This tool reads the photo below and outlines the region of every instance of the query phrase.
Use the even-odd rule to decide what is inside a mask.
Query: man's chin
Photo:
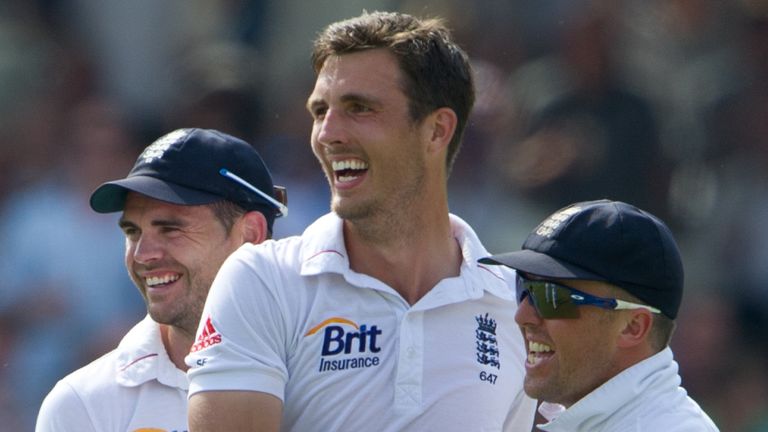
[[[338,199],[334,199],[331,206],[331,210],[335,213],[342,219],[353,222],[366,219],[371,216],[370,206],[353,205],[349,202],[342,202]]]

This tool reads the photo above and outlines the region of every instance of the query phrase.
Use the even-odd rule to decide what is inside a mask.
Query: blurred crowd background
[[[277,183],[287,186],[291,217],[276,222],[276,238],[300,233],[307,224],[328,210],[328,186],[309,148],[310,118],[303,105],[314,83],[309,58],[311,39],[326,24],[370,10],[396,10],[423,16],[443,16],[474,62],[478,91],[477,104],[449,184],[451,210],[472,224],[491,253],[518,249],[528,232],[544,217],[570,202],[604,197],[626,201],[657,214],[670,224],[681,246],[686,266],[686,292],[673,345],[685,387],[726,432],[768,431],[768,183],[768,2],[757,0],[410,0],[162,0],[1,0],[0,5],[0,426],[4,430],[31,430],[41,400],[58,379],[114,347],[124,332],[144,315],[143,303],[122,266],[123,240],[114,215],[96,215],[88,206],[89,193],[101,182],[126,175],[143,146],[178,126],[217,128],[252,142],[270,165]]]

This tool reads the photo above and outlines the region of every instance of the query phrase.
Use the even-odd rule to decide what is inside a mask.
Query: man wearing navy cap
[[[669,228],[655,216],[623,202],[599,200],[573,204],[557,211],[541,223],[528,237],[519,251],[500,254],[481,259],[480,263],[504,265],[517,270],[517,298],[519,305],[515,318],[525,338],[528,350],[524,387],[527,394],[542,401],[539,411],[550,422],[537,426],[543,431],[718,431],[717,427],[680,385],[681,381],[669,344],[682,297],[683,269],[679,250]]]
[[[98,213],[123,212],[119,224],[126,237],[125,262],[129,275],[146,301],[148,315],[125,336],[116,349],[59,381],[43,402],[36,426],[37,431],[187,431],[187,382],[184,358],[192,346],[206,297],[214,277],[225,258],[244,243],[260,243],[270,238],[274,219],[287,214],[284,190],[273,185],[270,173],[259,155],[251,145],[237,138],[214,130],[180,129],[161,137],[145,149],[126,178],[105,183],[95,190],[90,199],[91,207]]]

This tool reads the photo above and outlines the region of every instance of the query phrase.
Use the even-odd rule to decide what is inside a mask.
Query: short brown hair
[[[648,334],[649,343],[655,352],[659,352],[669,345],[673,333],[676,328],[676,322],[662,313],[653,313],[651,328]],[[612,294],[615,298],[639,304],[647,305],[647,303],[641,300],[624,289],[618,286],[607,283],[605,285],[610,287]]]
[[[228,200],[219,200],[208,205],[216,218],[222,225],[225,229],[226,234],[229,235],[234,224],[237,219],[246,213],[249,212],[237,204]],[[267,233],[267,238],[271,238],[273,233],[269,229]],[[255,210],[263,213],[265,211]]]
[[[419,19],[407,14],[388,12],[365,12],[360,16],[331,24],[322,31],[315,40],[312,55],[312,62],[315,73],[319,72],[328,57],[384,47],[395,56],[405,79],[403,90],[409,100],[409,110],[412,121],[418,122],[438,108],[449,107],[455,112],[458,120],[455,133],[449,145],[446,160],[446,167],[449,173],[458,153],[466,124],[475,99],[475,93],[471,67],[466,53],[452,40],[450,32],[441,19]]]
[[[656,352],[661,351],[669,345],[677,323],[672,319],[660,313],[654,313],[652,326],[649,335],[649,341]]]

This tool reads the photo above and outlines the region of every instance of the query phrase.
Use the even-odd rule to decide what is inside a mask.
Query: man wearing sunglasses
[[[528,352],[524,386],[526,393],[542,402],[538,412],[549,422],[538,426],[543,431],[718,431],[716,425],[680,385],[681,380],[669,344],[682,297],[683,269],[678,248],[669,228],[655,216],[623,202],[600,200],[572,204],[552,214],[529,235],[520,251],[500,254],[481,259],[480,263],[505,265],[517,270],[517,298],[519,305],[515,318],[525,338]]]

